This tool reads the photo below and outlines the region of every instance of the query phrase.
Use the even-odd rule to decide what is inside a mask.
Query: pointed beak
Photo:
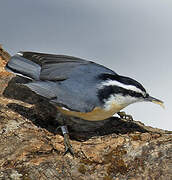
[[[163,108],[165,108],[164,103],[164,102],[160,100],[150,96],[148,96],[148,97],[144,99],[147,101],[152,102],[156,104],[158,104]]]

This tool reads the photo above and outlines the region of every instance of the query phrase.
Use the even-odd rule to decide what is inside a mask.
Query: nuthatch
[[[31,80],[30,82],[24,85],[36,93],[48,99],[50,103],[54,104],[61,113],[66,115],[80,118],[85,120],[94,121],[103,120],[112,116],[116,113],[120,114],[120,110],[133,103],[143,101],[155,103],[164,106],[162,101],[150,96],[142,85],[134,79],[120,75],[109,69],[103,66],[90,61],[70,56],[38,53],[34,52],[20,52],[13,56],[12,56],[5,69],[18,75]],[[65,139],[66,152],[69,151],[72,153],[72,149],[69,142],[67,128],[65,125],[61,127],[63,133],[66,138]]]

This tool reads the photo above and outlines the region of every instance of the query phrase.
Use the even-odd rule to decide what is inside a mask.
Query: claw
[[[131,115],[127,115],[124,111],[116,113],[121,117],[119,118],[129,121],[133,121],[133,119]]]
[[[67,155],[65,154],[70,153],[73,157],[74,155],[74,153],[71,145],[69,141],[69,135],[68,134],[64,134],[64,139],[65,151],[64,155]]]
[[[68,153],[70,153],[73,157],[74,155],[74,153],[71,145],[69,140],[70,138],[69,137],[69,133],[67,127],[68,126],[61,126],[61,129],[64,136],[64,140],[65,150],[64,156],[65,155]]]

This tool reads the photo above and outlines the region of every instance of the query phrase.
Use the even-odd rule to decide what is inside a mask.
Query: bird
[[[56,107],[59,112],[65,115],[79,118],[90,121],[97,121],[104,120],[112,116],[116,113],[120,114],[122,109],[123,109],[129,105],[138,102],[151,102],[164,106],[162,101],[149,95],[142,84],[132,78],[120,75],[112,70],[95,62],[72,56],[51,54],[27,51],[21,51],[10,58],[5,68],[6,70],[31,81],[24,84],[26,86],[37,94],[45,98]],[[66,125],[65,124],[60,127],[64,136],[65,153],[69,152],[73,155],[73,151],[69,141],[69,133]]]

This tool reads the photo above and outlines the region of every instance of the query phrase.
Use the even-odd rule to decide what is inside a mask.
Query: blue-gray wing
[[[115,72],[101,65],[95,63],[91,61],[86,60],[79,58],[71,56],[62,55],[48,54],[33,52],[18,52],[21,53],[23,58],[30,60],[41,66],[40,79],[41,80],[49,80],[51,81],[62,80],[70,78],[71,75],[75,75],[81,73],[82,70],[85,73],[90,73],[91,71],[91,75],[93,75],[92,73],[93,71],[96,76],[96,74],[105,73],[112,74],[116,74]],[[80,69],[81,66],[85,66],[81,68]]]
[[[93,110],[96,105],[97,107],[97,102],[93,102],[90,98],[91,98],[91,95],[89,95],[89,98],[87,97],[84,98],[82,94],[77,94],[76,92],[72,91],[71,91],[63,86],[58,86],[55,82],[45,81],[36,81],[38,82],[33,82],[25,84],[25,86],[29,87],[31,90],[40,95],[48,99],[52,103],[59,106],[64,107],[71,110],[81,112],[89,112]]]
[[[82,64],[86,64],[90,63],[90,62],[76,57],[63,55],[48,54],[33,52],[18,52],[21,53],[24,58],[32,61],[41,66],[40,79],[41,80],[51,80],[49,81],[63,80],[69,78],[71,72],[75,67],[80,65]]]
[[[41,80],[26,84],[28,87],[38,94],[49,99],[53,103],[57,104],[57,105],[65,107],[71,110],[82,112],[91,112],[94,108],[102,105],[97,96],[97,89],[101,82],[102,81],[98,77],[103,74],[111,74],[116,75],[115,72],[101,65],[88,61],[82,59],[69,56],[59,55],[54,55],[38,53],[28,52],[24,52],[23,57],[35,62],[41,66],[40,79]]]

